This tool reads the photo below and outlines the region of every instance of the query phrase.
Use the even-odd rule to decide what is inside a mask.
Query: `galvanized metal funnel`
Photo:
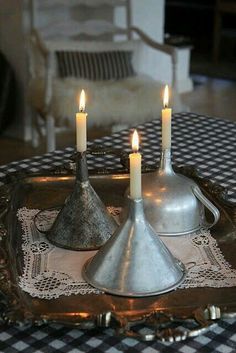
[[[98,251],[96,255],[85,264],[83,270],[83,276],[87,282],[93,286],[106,292],[123,296],[148,296],[160,294],[175,289],[183,280],[185,276],[185,269],[182,263],[178,259],[174,258],[146,220],[143,209],[143,203],[142,199],[132,200],[130,198],[129,211],[127,217],[114,234],[102,248]]]
[[[176,236],[195,232],[202,227],[210,228],[218,221],[220,214],[218,210],[202,193],[199,187],[194,181],[182,175],[175,173],[172,168],[171,159],[171,153],[170,148],[162,151],[159,171],[153,173],[143,174],[142,182],[145,213],[148,220],[158,234],[168,236]],[[205,216],[205,206],[212,214],[214,219],[212,223],[207,223]]]
[[[74,189],[72,193],[66,201],[63,207],[59,213],[50,231],[46,234],[49,241],[59,247],[74,250],[92,250],[100,248],[110,237],[114,232],[117,227],[117,225],[106,209],[104,205],[92,187],[89,181],[88,174],[86,157],[86,153],[78,153],[76,163],[76,179]]]

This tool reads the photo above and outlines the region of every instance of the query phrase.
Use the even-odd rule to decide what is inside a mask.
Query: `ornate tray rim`
[[[26,304],[25,304],[19,289],[12,279],[12,271],[8,257],[9,250],[7,240],[8,230],[5,223],[6,216],[11,205],[11,195],[17,183],[27,177],[48,176],[56,176],[73,175],[73,169],[70,164],[69,166],[58,167],[46,173],[28,173],[24,171],[18,172],[8,177],[8,183],[0,187],[0,324],[29,325],[39,325],[47,323],[60,323],[72,325],[83,329],[87,329],[97,327],[111,327],[115,329],[118,334],[141,339],[146,341],[154,339],[171,342],[183,340],[187,338],[196,336],[204,332],[219,319],[236,317],[236,299],[232,306],[231,311],[222,311],[222,308],[212,305],[207,305],[203,308],[196,308],[189,317],[179,315],[175,316],[168,312],[164,311],[151,311],[147,313],[139,313],[131,317],[129,313],[117,314],[114,312],[102,312],[96,315],[90,316],[83,315],[78,313],[72,318],[63,317],[59,318],[55,316],[45,317],[38,319]],[[174,168],[175,170],[187,176],[192,178],[204,189],[210,192],[216,202],[221,204],[231,216],[231,222],[235,216],[236,208],[235,204],[227,200],[227,193],[226,189],[213,183],[209,180],[199,177],[195,169],[191,167]],[[135,332],[132,327],[141,323],[152,330],[147,333],[143,333]],[[183,330],[170,326],[177,323],[182,324],[190,322],[194,323],[194,328]],[[111,174],[117,174],[116,170],[111,171],[103,170],[95,170],[90,174],[95,177],[100,175]],[[151,172],[155,170],[151,168],[144,168],[144,172]],[[118,170],[118,173],[126,174],[128,169]],[[236,231],[236,223],[234,219],[234,227]]]

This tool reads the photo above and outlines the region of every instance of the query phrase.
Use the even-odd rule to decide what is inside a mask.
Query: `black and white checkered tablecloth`
[[[210,179],[228,189],[228,196],[230,201],[236,202],[236,124],[228,121],[189,113],[174,114],[172,122],[172,146],[173,162],[177,165],[195,165],[199,171],[199,175]],[[6,175],[23,169],[29,172],[45,171],[68,162],[75,149],[69,147],[62,151],[58,151],[18,162],[13,162],[4,166],[0,166],[0,182],[6,181]],[[153,166],[158,165],[160,154],[161,130],[159,119],[139,126],[138,130],[141,137],[141,146],[146,164]],[[94,141],[97,144],[107,147],[121,148],[125,151],[130,152],[130,134],[126,129],[120,132]],[[119,159],[111,155],[105,156],[88,156],[88,168],[99,168],[104,167],[112,169],[120,168]]]
[[[97,353],[104,352],[115,353],[122,352],[133,353],[142,352],[149,353],[160,352],[173,353],[177,352],[188,353],[202,352],[213,353],[231,353],[236,352],[236,320],[220,320],[216,326],[203,335],[186,341],[172,344],[156,342],[140,342],[134,339],[116,337],[111,329],[101,330],[90,330],[84,331],[77,329],[73,329],[58,325],[25,328],[7,327],[2,327],[0,333],[0,351],[5,353],[22,352],[28,353],[33,352],[92,352]],[[228,121],[189,113],[174,114],[173,121],[172,146],[173,160],[176,165],[196,165],[200,175],[227,188],[229,200],[236,203],[236,124]],[[68,148],[63,151],[58,151],[18,162],[14,162],[0,167],[0,182],[6,182],[6,175],[23,169],[29,172],[45,171],[68,162],[74,149]],[[138,129],[141,136],[142,150],[146,164],[153,166],[158,165],[159,161],[161,136],[160,121],[156,120],[139,126]],[[122,131],[111,136],[96,140],[96,144],[101,144],[107,147],[121,148],[130,153],[130,132]],[[105,156],[89,156],[88,163],[90,169],[105,167],[112,169],[120,167],[119,160],[112,155]]]

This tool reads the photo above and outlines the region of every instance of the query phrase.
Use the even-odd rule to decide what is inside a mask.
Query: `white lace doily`
[[[22,236],[23,237],[22,248],[24,256],[24,269],[19,284],[22,289],[34,297],[49,299],[57,298],[62,295],[98,293],[102,293],[92,287],[83,280],[81,273],[82,267],[86,260],[94,255],[96,251],[72,251],[59,248],[49,243],[42,231],[46,231],[50,226],[54,220],[59,211],[53,210],[41,211],[37,209],[20,208],[17,215],[23,229]],[[187,269],[187,276],[185,281],[179,288],[208,287],[227,287],[236,286],[236,270],[232,269],[225,260],[218,246],[216,241],[210,234],[209,230],[204,230],[194,235],[187,235],[175,238],[167,237],[162,237],[162,239],[173,255],[184,263]],[[120,209],[110,207],[109,210],[114,217],[118,216]]]

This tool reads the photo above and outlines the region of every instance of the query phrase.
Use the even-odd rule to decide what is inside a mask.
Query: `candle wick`
[[[164,107],[165,109],[168,108],[168,104],[165,104]]]

